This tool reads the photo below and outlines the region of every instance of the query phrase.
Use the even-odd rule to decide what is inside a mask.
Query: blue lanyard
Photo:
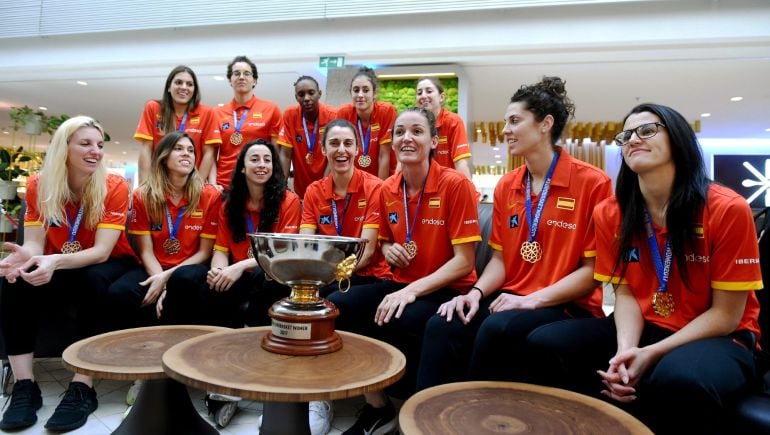
[[[247,221],[247,225],[250,233],[253,233],[258,232],[258,227],[257,227],[255,232],[255,227],[252,220],[251,213],[247,211],[247,216],[246,214]]]
[[[363,148],[362,155],[368,155],[369,145],[370,147],[371,129],[371,121],[367,128],[366,135],[364,136],[362,124],[360,117],[357,119],[357,123],[358,131],[361,143]]]
[[[526,178],[525,197],[526,212],[525,216],[529,229],[529,237],[528,241],[531,242],[535,239],[541,216],[548,194],[554,170],[559,157],[559,153],[555,152],[541,191],[535,212],[534,217],[532,215],[532,201],[531,197],[532,191],[531,182],[531,178],[527,170]]]
[[[241,116],[241,117],[238,121],[237,115],[235,110],[233,110],[233,121],[234,125],[235,133],[239,133],[245,120],[248,113],[249,113],[249,109],[247,107],[246,109]]]
[[[408,212],[407,189],[406,182],[402,175],[403,198],[404,204],[404,208],[406,231],[406,243],[411,242],[411,236],[415,226],[417,215],[418,215],[425,187],[430,170],[430,166],[423,182],[413,218],[412,219],[411,226],[409,221]]]
[[[67,217],[70,230],[69,242],[75,241],[76,235],[79,229],[80,224],[81,224],[84,213],[84,206],[82,203],[75,218],[74,222],[73,222],[68,212]]]
[[[351,194],[349,192],[346,196],[341,221],[338,216],[338,211],[336,202],[332,197],[331,204],[334,222],[335,227],[337,235],[340,237],[345,217],[351,198]]]
[[[172,239],[176,239],[176,235],[178,231],[185,209],[185,207],[181,207],[176,217],[175,222],[172,227],[171,215],[167,205],[166,210],[166,214],[169,233],[169,237]]]
[[[188,114],[186,111],[185,113],[178,129],[178,131],[184,132],[185,130]]]
[[[317,136],[319,128],[318,129],[319,122],[318,117],[315,121],[312,136],[309,136],[307,125],[304,114],[303,112],[302,117],[302,123],[305,137],[308,149],[309,154],[312,154],[314,149]]]
[[[673,254],[670,244],[670,239],[667,235],[664,251],[664,259],[661,258],[660,252],[651,218],[646,206],[644,212],[644,216],[645,226],[648,244],[652,257],[659,283],[658,292],[667,292],[667,284],[669,279]]]

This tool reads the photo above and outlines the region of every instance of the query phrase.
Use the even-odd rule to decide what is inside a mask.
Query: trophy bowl
[[[319,289],[337,280],[342,291],[344,281],[349,287],[349,279],[368,240],[357,238],[301,234],[267,233],[249,233],[256,260],[268,277],[291,288],[291,295],[275,303],[268,311],[272,320],[271,331],[264,336],[261,344],[264,349],[277,353],[291,355],[316,355],[338,351],[342,346],[342,341],[334,329],[334,322],[340,311],[330,302],[319,296]]]

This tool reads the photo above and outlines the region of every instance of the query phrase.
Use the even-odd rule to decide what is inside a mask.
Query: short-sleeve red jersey
[[[436,120],[436,126],[438,130],[439,137],[434,159],[439,162],[442,166],[453,168],[455,163],[459,160],[471,157],[471,151],[464,122],[460,116],[443,108],[442,108]]]
[[[352,123],[356,129],[356,134],[359,139],[359,147],[358,154],[355,159],[355,166],[375,176],[379,176],[378,167],[380,152],[380,145],[390,144],[392,140],[392,130],[397,114],[396,109],[390,103],[376,101],[374,104],[368,125],[362,122],[361,127],[361,132],[358,131],[358,116],[355,107],[352,103],[348,103],[341,106],[338,110],[337,117],[341,119],[345,119]],[[371,127],[368,154],[371,160],[371,164],[367,167],[361,167],[358,160],[364,153],[364,141],[369,127]]]
[[[683,280],[677,261],[673,260],[667,288],[674,300],[674,312],[668,317],[663,317],[655,313],[651,302],[659,284],[647,239],[641,235],[633,239],[631,249],[624,255],[627,268],[621,281],[620,276],[622,264],[615,269],[618,244],[616,237],[619,232],[621,217],[620,209],[615,198],[610,198],[601,203],[594,212],[597,255],[594,278],[601,281],[627,284],[639,304],[644,320],[669,330],[677,331],[708,309],[712,302],[712,290],[750,291],[745,309],[737,330],[750,330],[759,337],[758,317],[759,305],[754,291],[763,287],[759,259],[758,245],[751,211],[744,198],[728,188],[712,183],[708,190],[706,204],[698,214],[694,230],[696,237],[693,245],[685,247],[685,257],[687,272],[687,283]],[[665,247],[666,229],[654,226],[658,247]]]
[[[129,200],[129,190],[127,182],[119,175],[107,174],[107,194],[104,200],[104,212],[96,228],[87,228],[84,216],[75,238],[84,250],[94,246],[96,231],[101,228],[120,230],[120,235],[111,253],[110,258],[136,258],[125,234]],[[28,179],[27,184],[26,198],[27,206],[24,218],[24,226],[44,226],[46,233],[44,251],[45,255],[61,253],[62,245],[70,239],[70,223],[63,223],[55,226],[43,222],[39,207],[38,187],[39,183],[39,174],[35,174]],[[74,221],[80,208],[79,204],[67,203],[64,210],[69,220]]]
[[[331,203],[335,202],[341,227],[341,236],[360,238],[363,229],[374,229],[379,231],[380,223],[380,192],[382,181],[377,177],[361,170],[355,168],[345,198],[334,194],[333,176],[330,174],[320,180],[313,182],[307,189],[303,203],[303,208],[301,228],[313,229],[317,234],[334,236],[338,235],[335,224]],[[365,276],[371,276],[381,279],[390,279],[390,268],[385,261],[380,249],[376,246],[374,254],[369,264],[362,269],[356,271],[356,275]]]
[[[281,125],[281,112],[278,106],[272,102],[253,96],[246,104],[240,105],[233,100],[221,107],[217,108],[218,124],[222,140],[217,161],[217,183],[227,188],[230,184],[237,157],[244,145],[257,139],[262,139],[268,142],[278,137]],[[239,132],[243,136],[241,144],[233,145],[230,139],[243,115],[247,109],[248,112]]]
[[[396,268],[393,272],[393,281],[401,283],[410,283],[434,272],[454,256],[453,245],[477,242],[481,240],[475,188],[466,177],[454,169],[444,167],[432,160],[418,213],[415,217],[419,195],[408,198],[408,215],[410,230],[414,219],[412,239],[417,245],[417,253],[407,268]],[[381,190],[381,212],[380,239],[389,242],[406,243],[406,216],[404,206],[403,174],[399,172],[384,181]],[[475,267],[469,274],[446,286],[465,294],[476,281],[477,277]]]
[[[595,257],[595,244],[591,222],[593,211],[597,204],[613,194],[609,176],[597,168],[574,158],[561,148],[559,158],[555,167],[548,194],[542,213],[535,239],[542,246],[542,259],[535,263],[524,261],[520,253],[521,245],[529,239],[529,227],[526,220],[525,193],[525,183],[528,172],[526,166],[521,166],[503,176],[495,187],[494,198],[492,230],[489,243],[492,248],[502,252],[505,269],[505,279],[502,290],[522,296],[530,294],[555,283],[579,268],[583,257]],[[601,287],[596,287],[594,291],[574,302],[597,317],[603,317]],[[539,194],[531,197],[533,214],[539,199]]]
[[[300,220],[300,202],[298,196],[292,192],[287,190],[284,198],[281,203],[279,213],[277,219],[272,228],[264,229],[258,227],[260,220],[260,212],[247,208],[250,217],[256,232],[293,233],[298,233]],[[248,258],[248,253],[251,243],[248,237],[242,241],[234,242],[225,210],[227,203],[224,203],[219,212],[219,226],[214,249],[222,252],[231,254],[234,262],[242,261]],[[250,229],[246,228],[246,234]]]
[[[217,117],[214,109],[203,104],[200,104],[188,113],[184,132],[190,136],[193,141],[196,155],[196,167],[199,167],[202,159],[204,145],[218,147],[222,142]],[[153,152],[159,142],[167,134],[162,129],[162,113],[160,103],[156,100],[150,100],[146,104],[134,135],[135,139],[139,141],[151,141]],[[183,117],[176,117],[176,129],[180,128]]]
[[[287,108],[284,113],[282,127],[279,135],[278,144],[285,147],[292,148],[292,161],[294,180],[294,191],[300,198],[304,197],[305,191],[310,183],[323,177],[327,164],[327,160],[321,151],[322,145],[322,138],[325,127],[328,123],[336,118],[336,109],[319,102],[318,126],[319,130],[313,148],[313,156],[312,163],[308,164],[306,159],[309,149],[303,127],[301,106],[297,105]],[[313,135],[314,122],[307,122],[308,136]]]
[[[129,223],[129,234],[136,235],[147,235],[151,237],[154,255],[164,270],[178,265],[198,251],[201,238],[214,240],[217,233],[217,216],[221,200],[221,195],[212,185],[205,185],[197,207],[188,215],[183,215],[175,236],[181,243],[180,250],[174,254],[167,253],[163,247],[164,241],[170,237],[167,219],[165,214],[161,222],[151,222],[139,190],[134,190],[131,215]],[[175,205],[167,195],[166,202],[173,226],[183,206],[186,213],[188,202],[186,198]]]

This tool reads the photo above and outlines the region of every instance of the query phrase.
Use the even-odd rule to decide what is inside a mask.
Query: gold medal
[[[306,161],[308,164],[312,164],[314,159],[313,154],[309,152],[310,153],[307,153],[305,157]]]
[[[249,247],[247,251],[247,256],[250,260],[251,259],[255,258],[254,255],[252,247]]]
[[[365,168],[369,167],[371,164],[371,157],[367,155],[362,155],[358,157],[358,163],[360,167]]]
[[[523,260],[534,264],[542,258],[542,249],[538,241],[533,241],[531,242],[527,241],[522,243],[520,251]]]
[[[417,244],[413,240],[408,242],[403,245],[406,250],[408,254],[410,259],[412,259],[416,257],[417,251]]]
[[[655,313],[665,318],[670,316],[675,310],[673,296],[669,292],[665,291],[656,291],[652,299],[652,305],[654,309]]]
[[[76,253],[80,251],[81,251],[81,246],[79,242],[77,241],[68,241],[63,243],[61,250],[62,254],[69,254]]]
[[[169,238],[163,241],[162,247],[167,254],[172,255],[177,254],[180,250],[181,246],[181,242],[177,239]]]
[[[235,146],[239,145],[243,142],[243,138],[242,134],[238,132],[234,132],[230,137],[230,143]]]

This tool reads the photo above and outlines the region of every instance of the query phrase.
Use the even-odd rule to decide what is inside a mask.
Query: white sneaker
[[[142,381],[136,380],[132,384],[127,393],[126,400],[126,404],[130,406],[133,405],[140,390],[142,385]]]
[[[309,423],[311,435],[324,435],[328,433],[330,429],[330,424],[333,418],[333,406],[331,401],[311,401],[309,404]]]

